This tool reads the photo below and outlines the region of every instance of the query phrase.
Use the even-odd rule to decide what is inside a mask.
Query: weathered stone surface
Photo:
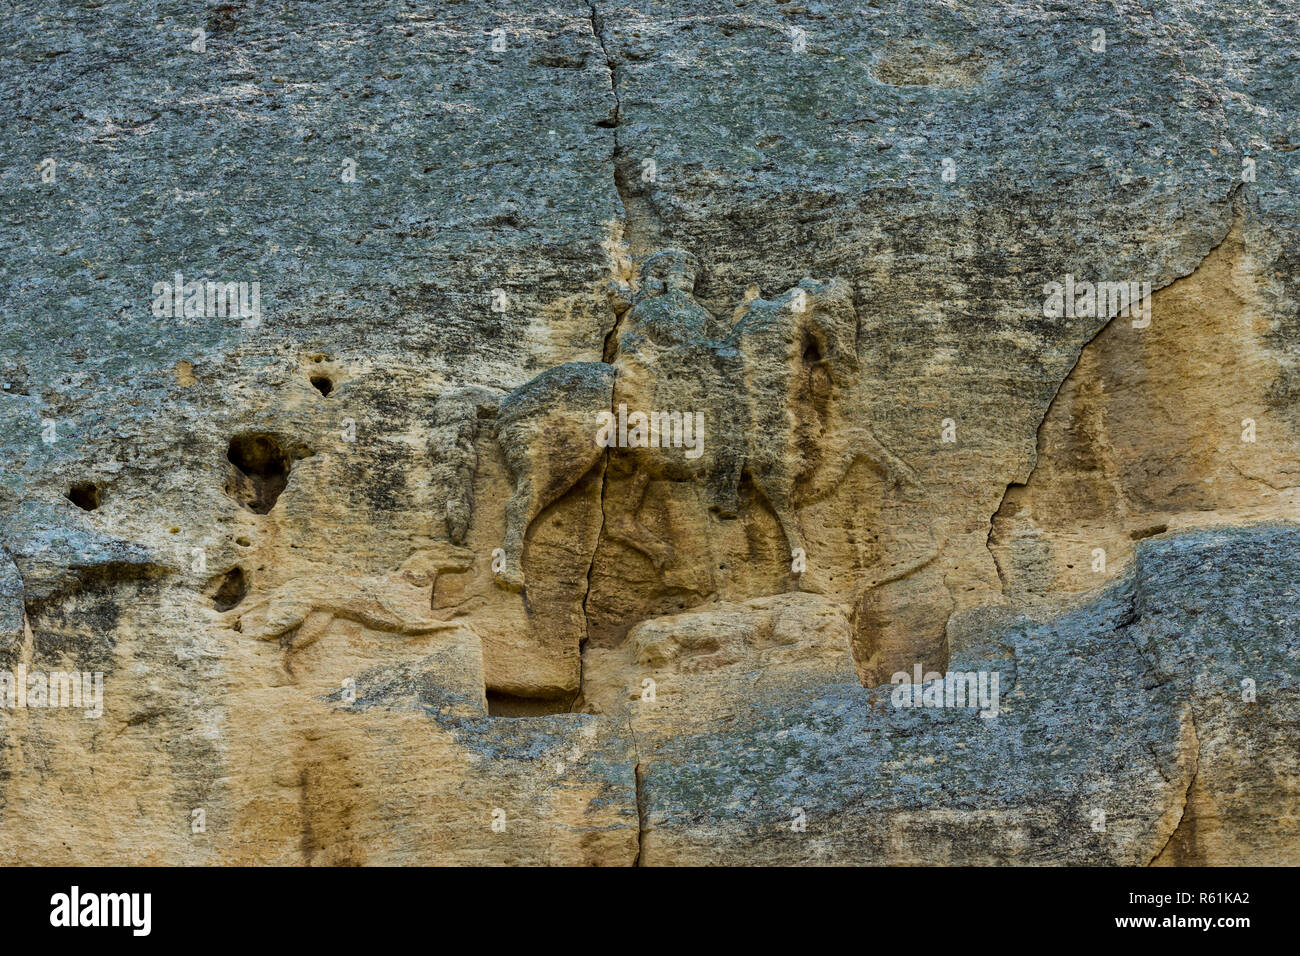
[[[737,665],[729,680],[632,705],[643,772],[643,863],[803,862],[812,863],[1070,863],[1140,865],[1151,863],[1294,862],[1298,834],[1295,815],[1263,808],[1295,806],[1294,721],[1300,642],[1294,528],[1264,528],[1200,533],[1142,542],[1136,568],[1101,595],[1045,623],[976,621],[955,645],[950,670],[1000,673],[997,716],[984,718],[977,708],[895,708],[891,688],[863,689],[844,660],[839,674]],[[1246,702],[1241,681],[1250,679],[1259,697]],[[791,828],[802,810],[806,830]]]
[[[0,673],[102,673],[103,709],[0,706],[0,858],[6,863],[1191,863],[1298,863],[1296,742],[1300,144],[1300,15],[1286,0],[949,4],[660,1],[426,6],[391,0],[285,6],[103,3],[60,8],[19,0],[0,18],[0,238]],[[915,671],[999,674],[1000,710],[894,708],[891,677]],[[599,443],[599,417],[622,409],[703,421],[699,449]],[[1066,280],[1151,285],[1149,325],[1110,302],[1081,314],[1045,315],[1048,287]],[[248,311],[173,308],[176,277],[243,284]]]

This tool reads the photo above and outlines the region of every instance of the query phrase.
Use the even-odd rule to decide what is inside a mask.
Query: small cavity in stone
[[[247,579],[241,567],[235,566],[223,575],[213,598],[214,608],[218,611],[224,612],[232,609],[242,602],[248,591]]]
[[[67,498],[84,511],[95,511],[100,505],[100,495],[99,490],[95,484],[88,482],[81,482],[73,485],[66,494]]]
[[[226,492],[254,513],[265,514],[270,512],[287,483],[294,460],[309,455],[310,451],[304,449],[290,450],[274,434],[249,432],[236,435],[230,442],[226,456],[232,467],[227,477]]]
[[[569,713],[571,702],[564,699],[544,699],[520,697],[488,689],[486,696],[489,715],[494,717],[523,718]]]

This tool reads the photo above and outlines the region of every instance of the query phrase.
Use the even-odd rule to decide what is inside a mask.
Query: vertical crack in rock
[[[1188,717],[1191,728],[1191,773],[1184,793],[1177,823],[1162,847],[1148,862],[1147,866],[1155,865],[1167,852],[1176,855],[1181,852],[1174,843],[1184,829],[1195,830],[1195,812],[1191,807],[1192,796],[1197,780],[1201,758],[1200,751],[1201,745],[1192,704],[1188,702]],[[1183,834],[1181,843],[1190,847],[1191,840],[1190,836]]]
[[[633,259],[643,258],[661,244],[662,224],[650,201],[635,189],[632,182],[635,170],[628,166],[627,145],[620,131],[624,121],[625,112],[619,88],[619,68],[610,51],[605,34],[605,22],[594,1],[589,5],[591,30],[605,58],[613,103],[612,131],[613,139],[611,159],[615,185],[623,210],[623,241]]]
[[[598,500],[598,506],[600,510],[600,528],[596,536],[585,578],[586,584],[582,604],[584,635],[580,643],[578,657],[579,674],[577,691],[573,699],[575,703],[584,700],[585,665],[582,652],[590,632],[590,613],[588,605],[592,589],[592,574],[601,542],[605,532],[605,518],[606,496],[608,488],[608,451],[606,451],[601,460],[600,492]]]
[[[627,202],[617,169],[622,152],[619,130],[619,126],[622,120],[622,107],[615,64],[609,53],[604,36],[604,25],[594,1],[589,5],[590,17],[590,24],[593,36],[600,48],[605,61],[609,80],[613,106],[610,129],[612,130],[613,146],[611,157],[616,189],[624,209],[624,219],[627,220]]]
[[[1051,400],[1047,405],[1036,429],[1034,447],[1027,472],[1023,480],[1013,480],[1006,485],[997,508],[990,514],[986,547],[997,573],[1002,593],[1006,593],[1007,581],[1005,572],[994,548],[995,521],[1006,506],[1014,489],[1025,487],[1031,482],[1039,464],[1039,454],[1043,432],[1068,383],[1075,374],[1086,352],[1118,318],[1118,314],[1109,317],[1080,348],[1070,368],[1059,382]],[[1233,210],[1223,231],[1189,271],[1173,278],[1161,286],[1152,289],[1151,296],[1174,287],[1178,283],[1192,277],[1228,238],[1242,213],[1237,199],[1244,184],[1237,183],[1224,200]]]
[[[634,768],[635,780],[635,795],[638,820],[637,853],[632,865],[637,868],[643,866],[644,843],[646,832],[645,824],[647,813],[647,797],[645,786],[643,765],[638,758]]]
[[[629,233],[631,229],[627,195],[618,170],[622,154],[619,126],[622,120],[622,107],[615,66],[605,42],[603,21],[594,2],[589,4],[591,32],[605,60],[613,104],[611,133],[612,137],[611,166],[615,189],[623,211],[623,233],[621,240],[630,250]],[[605,511],[608,486],[608,452],[603,456],[599,502],[601,523],[586,575],[586,588],[582,603],[585,631],[589,632],[589,602],[592,585],[592,575],[598,551],[605,532]],[[602,359],[607,362],[611,361],[622,315],[611,305],[611,324],[603,342]],[[583,675],[582,646],[579,650],[579,685],[574,701],[583,699]]]
[[[627,717],[628,732],[632,740],[635,756],[634,772],[635,794],[635,801],[638,818],[637,851],[632,866],[639,867],[643,865],[644,843],[646,832],[646,822],[648,810],[644,773],[640,747],[631,715]]]
[[[1184,828],[1195,830],[1195,812],[1191,805],[1192,796],[1197,779],[1201,758],[1201,740],[1195,717],[1194,692],[1189,692],[1183,700],[1190,729],[1190,762],[1191,770],[1178,813],[1178,819],[1165,842],[1145,865],[1152,866],[1169,852],[1179,853],[1174,840]],[[1133,591],[1130,610],[1119,623],[1119,629],[1156,682],[1151,687],[1172,686],[1181,697],[1181,690],[1171,676],[1161,669],[1158,654],[1153,648],[1145,646],[1136,639],[1130,628],[1142,619],[1146,606],[1142,563],[1138,561],[1132,571]],[[1190,845],[1190,838],[1184,833],[1183,844]],[[1157,770],[1163,774],[1157,762]]]
[[[614,184],[623,212],[622,244],[627,249],[629,257],[645,256],[659,228],[646,229],[654,214],[643,201],[634,197],[623,169],[624,147],[620,132],[623,116],[617,67],[609,52],[604,33],[604,21],[593,1],[589,7],[592,33],[605,59],[613,102],[611,163]],[[639,745],[630,715],[628,727],[636,757],[634,765],[635,801],[638,819],[637,852],[632,865],[638,867],[642,866],[647,811],[644,772]],[[589,621],[589,606],[594,566],[605,529],[606,499],[609,481],[607,451],[602,462],[601,486],[599,499],[601,525],[586,576],[586,589],[582,606],[585,621]],[[623,313],[618,312],[611,304],[612,322],[604,342],[602,359],[608,363],[612,360]],[[583,698],[585,670],[580,647],[579,660],[579,686],[575,701]]]
[[[1007,588],[1007,581],[1000,562],[993,548],[994,521],[1006,505],[1009,496],[1013,488],[1023,486],[1022,483],[1010,482],[1006,486],[997,506],[990,515],[988,531],[986,537],[986,547],[994,566],[999,582],[999,590],[1005,597]],[[1043,423],[1047,420],[1050,410],[1050,405],[1043,418]],[[1038,429],[1042,428],[1041,421]]]
[[[643,241],[637,236],[635,243],[632,210],[633,199],[621,168],[624,157],[624,149],[620,132],[623,115],[623,108],[618,83],[617,68],[607,46],[604,34],[604,22],[594,1],[589,6],[591,31],[605,61],[612,103],[611,117],[608,121],[612,139],[610,159],[611,173],[615,190],[622,210],[621,232],[612,237],[614,247],[610,251],[615,278],[631,279],[632,263],[628,261],[624,269],[620,269],[618,246],[625,248],[629,259],[639,254],[644,254]],[[612,323],[603,341],[602,361],[612,362],[622,316],[615,309]],[[619,271],[627,271],[627,275],[619,277]]]

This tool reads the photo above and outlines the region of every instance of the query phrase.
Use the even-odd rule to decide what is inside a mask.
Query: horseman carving
[[[712,511],[725,518],[737,516],[742,478],[747,475],[777,517],[792,556],[804,553],[798,508],[832,491],[854,460],[865,459],[895,484],[918,489],[912,470],[883,447],[866,428],[843,420],[840,394],[858,372],[857,323],[850,286],[840,279],[822,282],[807,279],[771,301],[749,293],[723,330],[693,295],[699,266],[694,256],[679,250],[664,250],[645,261],[637,294],[619,286],[610,294],[620,318],[605,362],[566,363],[543,373],[500,400],[496,431],[513,483],[498,584],[516,590],[524,588],[523,555],[528,528],[541,511],[568,492],[607,455],[611,473],[626,477],[624,497],[609,508],[605,532],[646,556],[660,571],[674,560],[672,545],[639,523],[638,515],[649,482],[658,479],[700,481]],[[662,432],[681,427],[686,434]]]

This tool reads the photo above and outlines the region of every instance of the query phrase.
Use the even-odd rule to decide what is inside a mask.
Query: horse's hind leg
[[[787,503],[778,504],[769,499],[769,504],[773,510],[786,540],[790,563],[790,569],[797,586],[801,586],[805,580],[808,558],[803,540],[801,523],[796,510]]]
[[[509,590],[520,591],[524,586],[523,555],[528,528],[545,508],[568,492],[597,464],[606,450],[596,442],[598,414],[609,412],[615,370],[601,363],[569,363],[546,371],[502,399],[498,417],[497,438],[511,476],[512,494],[506,508],[507,528],[500,555],[494,555],[495,582]]]
[[[645,555],[653,564],[657,571],[662,571],[665,565],[673,560],[674,553],[670,543],[660,538],[647,529],[636,519],[644,498],[649,479],[649,472],[639,468],[635,473],[620,505],[616,507],[616,516],[606,531],[612,539],[617,540]]]

